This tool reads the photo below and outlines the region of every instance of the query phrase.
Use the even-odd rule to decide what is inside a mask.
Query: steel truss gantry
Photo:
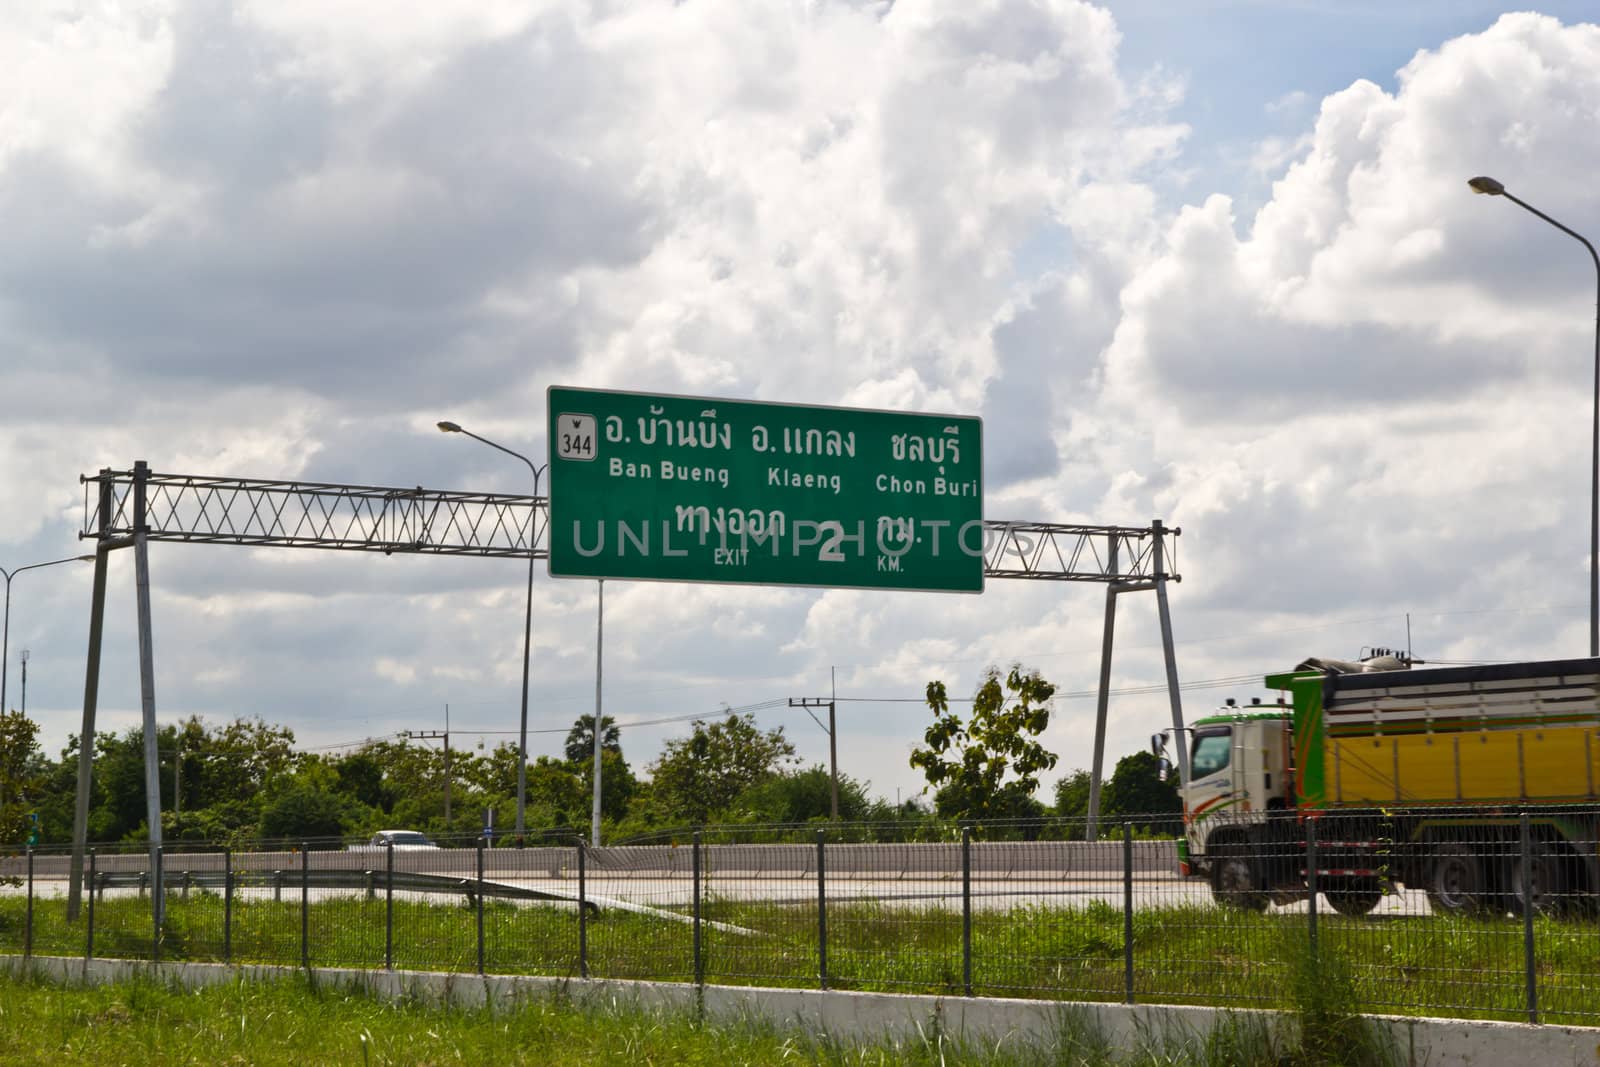
[[[84,517],[79,537],[97,542],[82,737],[92,739],[96,706],[107,556],[114,549],[133,546],[136,555],[141,685],[147,755],[147,790],[153,855],[160,846],[159,789],[155,786],[153,665],[149,615],[147,543],[151,541],[527,559],[548,558],[548,497],[414,488],[157,473],[141,460],[128,470],[105,469],[79,479],[84,488]],[[1139,527],[984,520],[984,571],[986,578],[1103,584],[1107,589],[1090,805],[1090,834],[1098,815],[1116,598],[1122,593],[1153,590],[1157,597],[1173,723],[1180,731],[1183,724],[1165,583],[1182,580],[1175,568],[1177,530],[1158,521]],[[76,915],[86,833],[93,744],[81,744],[69,911]],[[1180,776],[1188,781],[1187,751],[1179,744]]]
[[[548,498],[544,496],[167,474],[144,471],[143,522],[136,513],[141,466],[125,471],[104,470],[82,479],[85,490],[82,538],[130,538],[142,524],[148,540],[356,551],[546,559],[548,555]],[[1141,583],[1163,578],[1174,581],[1175,540],[1164,544],[1164,535],[1178,535],[1156,521],[1148,528],[986,520],[984,572],[988,578],[1109,583]]]

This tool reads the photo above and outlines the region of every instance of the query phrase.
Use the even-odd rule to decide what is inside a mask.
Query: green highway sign
[[[983,589],[982,424],[979,418],[553,387],[547,391],[549,439],[549,569],[552,576],[966,592]]]

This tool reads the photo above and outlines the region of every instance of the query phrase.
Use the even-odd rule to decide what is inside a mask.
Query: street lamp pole
[[[80,555],[19,567],[11,571],[0,568],[0,574],[5,580],[4,613],[4,621],[0,628],[0,713],[6,710],[6,670],[8,662],[9,617],[10,592],[12,579],[17,575],[27,571],[77,561],[92,561],[95,557],[91,555]]]
[[[531,648],[531,617],[535,560],[533,553],[537,536],[537,508],[530,510],[529,545],[529,561],[525,621],[519,739],[517,759],[517,792],[515,834],[520,845],[525,833],[526,766],[527,747],[529,666]],[[440,421],[436,424],[441,432],[462,434],[525,462],[533,475],[534,483],[534,496],[538,497],[540,480],[547,465],[536,466],[526,456],[464,429],[454,422]]]
[[[1600,257],[1593,244],[1583,236],[1507,191],[1502,183],[1491,177],[1480,176],[1469,179],[1469,187],[1476,193],[1504,197],[1583,244],[1596,267],[1596,326],[1594,348],[1594,369],[1591,482],[1590,579],[1590,633],[1589,656],[1600,657]]]

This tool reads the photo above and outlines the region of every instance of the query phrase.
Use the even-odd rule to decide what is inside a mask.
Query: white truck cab
[[[1195,721],[1189,731],[1190,782],[1182,790],[1186,848],[1180,860],[1183,874],[1211,873],[1220,853],[1225,854],[1229,845],[1242,844],[1252,838],[1251,828],[1265,824],[1269,811],[1293,806],[1292,756],[1290,740],[1291,712],[1286,706],[1255,703],[1239,708],[1231,699],[1219,713]]]

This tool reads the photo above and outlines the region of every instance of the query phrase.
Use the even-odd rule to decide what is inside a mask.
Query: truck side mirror
[[[1173,769],[1172,763],[1164,757],[1158,759],[1158,779],[1163,782],[1167,781],[1171,774]]]
[[[1151,754],[1159,759],[1163,756],[1162,755],[1165,747],[1166,733],[1157,733],[1151,735]]]

